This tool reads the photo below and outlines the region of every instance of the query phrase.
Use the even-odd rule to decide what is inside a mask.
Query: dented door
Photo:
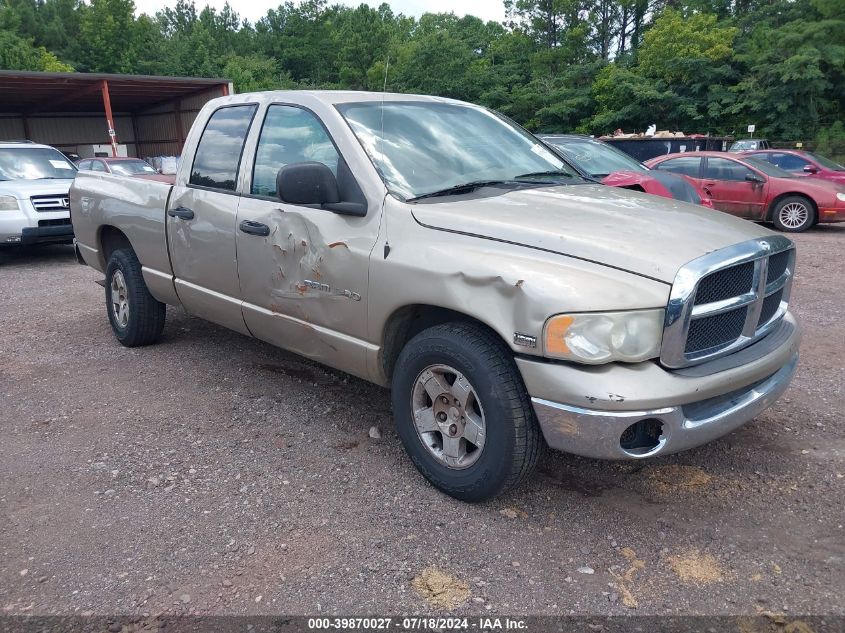
[[[284,164],[317,160],[336,172],[339,155],[327,132],[312,112],[295,106],[270,105],[258,141],[248,195],[243,196],[238,209],[237,254],[244,319],[253,335],[276,345],[353,373],[365,372],[366,329],[369,257],[378,236],[378,209],[370,209],[365,217],[340,215],[330,211],[284,203],[275,196],[275,175]]]

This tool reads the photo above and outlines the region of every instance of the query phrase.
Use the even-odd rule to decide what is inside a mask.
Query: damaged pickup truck
[[[415,466],[437,488],[467,502],[487,499],[522,480],[533,469],[543,445],[592,458],[641,459],[691,448],[733,431],[772,403],[787,387],[798,363],[799,327],[787,308],[795,261],[793,242],[754,224],[674,200],[603,186],[583,179],[531,135],[494,111],[452,100],[414,95],[295,91],[236,95],[213,100],[203,108],[189,133],[175,185],[80,171],[70,191],[79,260],[104,273],[106,311],[116,338],[127,347],[154,343],[165,325],[165,304],[390,388],[398,433]]]

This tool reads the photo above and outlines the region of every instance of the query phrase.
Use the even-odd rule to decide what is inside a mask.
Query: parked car
[[[770,145],[769,141],[765,139],[741,139],[734,142],[728,150],[730,152],[739,152],[769,149]]]
[[[712,208],[709,198],[690,181],[680,175],[655,172],[627,154],[601,141],[579,135],[561,135],[538,135],[563,158],[589,177],[599,180],[606,185],[641,191],[651,194],[706,206]]]
[[[77,171],[75,166],[59,151],[49,146],[26,141],[18,142],[0,142],[0,246],[14,246],[47,243],[72,243],[73,231],[70,220],[68,190]]]
[[[800,330],[787,305],[795,261],[793,242],[752,223],[659,197],[638,195],[584,180],[533,135],[487,109],[448,99],[402,94],[320,91],[283,91],[234,95],[208,101],[188,134],[175,185],[81,171],[70,191],[80,259],[105,275],[105,308],[115,336],[125,347],[154,343],[164,329],[165,303],[391,389],[397,432],[417,469],[436,487],[464,501],[486,500],[524,478],[534,468],[542,445],[596,458],[639,459],[687,449],[731,432],[770,405],[786,388],[797,365]],[[321,430],[305,424],[306,432],[318,436]],[[365,433],[367,412],[359,415]]]
[[[749,155],[765,160],[797,176],[812,176],[845,185],[845,166],[825,157],[809,152],[797,150],[765,150],[763,151],[749,152]]]
[[[772,222],[780,230],[790,232],[803,231],[820,222],[845,222],[845,187],[824,180],[797,177],[769,162],[748,154],[728,154],[720,152],[695,152],[668,155],[650,160],[646,164],[653,169],[682,174],[694,179],[710,197],[716,209],[739,217],[762,222]]]
[[[143,159],[122,157],[98,157],[79,160],[78,167],[80,171],[92,171],[155,180],[172,184],[175,180],[174,176],[161,174],[152,166]]]

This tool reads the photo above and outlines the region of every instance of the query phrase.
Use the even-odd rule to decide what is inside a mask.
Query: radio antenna
[[[381,162],[384,163],[383,147],[385,131],[384,130],[384,118],[385,98],[390,60],[388,53],[386,60],[384,77],[382,94],[381,113],[381,135],[379,141],[379,151],[381,155]],[[385,241],[383,254],[384,260],[388,257],[390,250],[387,221],[387,214],[383,210],[382,217],[384,222],[385,232]],[[388,198],[386,193],[384,201]]]

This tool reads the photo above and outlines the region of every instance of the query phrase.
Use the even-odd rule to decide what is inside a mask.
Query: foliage
[[[416,18],[394,13],[389,4],[346,6],[322,0],[285,0],[253,24],[243,20],[228,3],[220,10],[181,0],[153,15],[138,15],[133,0],[0,0],[0,68],[57,71],[107,72],[226,77],[241,91],[304,87],[421,92],[465,99],[494,108],[534,130],[597,133],[642,130],[650,124],[689,132],[740,133],[753,122],[759,133],[775,140],[802,140],[836,152],[845,143],[842,121],[845,110],[845,4],[837,0],[504,0],[506,19],[502,24],[450,13],[426,14]]]

